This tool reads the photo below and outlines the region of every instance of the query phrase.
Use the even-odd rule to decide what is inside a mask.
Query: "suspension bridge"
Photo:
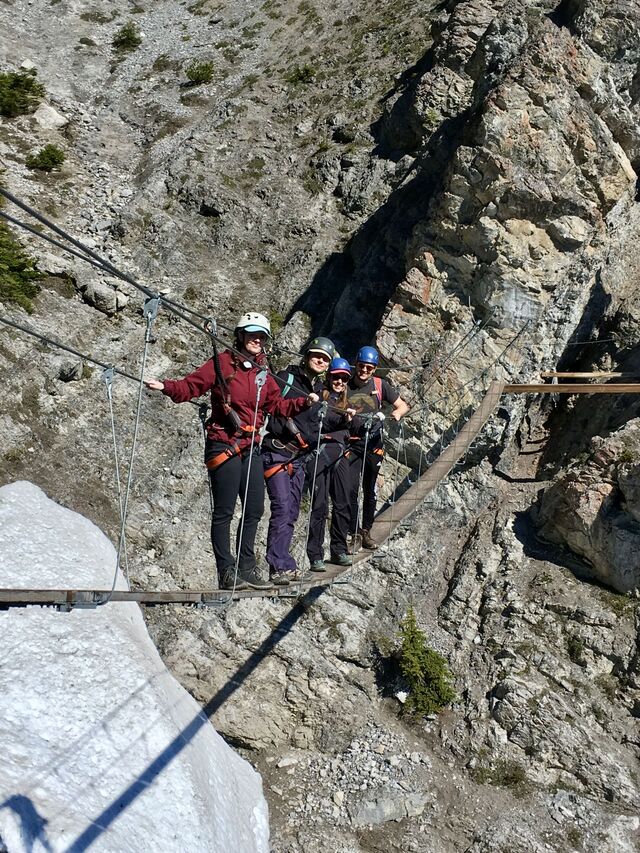
[[[112,589],[0,589],[0,608],[35,606],[50,606],[64,611],[79,608],[91,609],[112,602],[133,602],[146,606],[178,604],[205,607],[223,607],[231,602],[251,598],[291,599],[303,595],[312,588],[347,582],[355,567],[375,556],[375,550],[362,550],[353,555],[353,565],[345,568],[328,563],[324,573],[310,574],[288,584],[262,589],[221,590],[199,589],[161,591],[115,589],[121,554],[126,557],[125,527],[142,399],[143,376],[152,325],[160,305],[208,336],[214,342],[227,343],[219,337],[216,321],[145,287],[2,188],[0,193],[55,232],[65,243],[55,239],[0,210],[1,217],[85,261],[109,275],[127,282],[147,296],[143,315],[146,321],[145,339],[141,371],[138,377],[106,364],[5,317],[0,317],[0,322],[102,368],[110,410],[116,467],[116,476],[121,522],[115,574]],[[640,383],[601,380],[635,379],[623,373],[563,373],[548,371],[540,374],[541,381],[520,384],[491,381],[478,405],[460,428],[454,426],[452,440],[443,448],[441,439],[439,451],[422,473],[422,443],[418,471],[410,473],[406,480],[407,486],[401,493],[397,484],[386,506],[375,518],[370,535],[379,548],[405,523],[431,493],[466,455],[506,394],[615,394],[640,393]],[[121,493],[112,404],[112,384],[116,373],[139,384],[139,390],[127,483],[124,498]],[[453,392],[461,396],[467,387],[488,376],[490,369],[496,366],[527,327],[527,322],[490,366]],[[431,378],[432,383],[458,353],[484,326],[478,323],[462,340]],[[399,439],[396,465],[398,469],[400,445]]]

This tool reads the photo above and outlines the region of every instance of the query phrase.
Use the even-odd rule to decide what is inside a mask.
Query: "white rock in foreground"
[[[222,851],[268,851],[268,814],[258,774],[222,741],[196,703],[167,671],[148,635],[136,604],[109,604],[96,610],[64,613],[38,608],[16,609],[0,613],[0,848],[10,851],[100,851]],[[5,587],[110,588],[115,562],[115,550],[99,529],[86,519],[51,502],[39,488],[23,481],[0,488],[0,584]]]

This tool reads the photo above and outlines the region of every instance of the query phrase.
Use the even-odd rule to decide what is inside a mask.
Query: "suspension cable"
[[[50,346],[58,348],[71,354],[76,356],[82,360],[92,364],[105,370],[112,368],[114,372],[138,383],[139,379],[131,374],[112,365],[106,364],[86,355],[75,349],[37,332],[27,327],[10,320],[6,317],[0,316],[0,321],[8,326],[12,327],[33,337]]]
[[[102,378],[105,384],[109,408],[115,467],[115,478],[120,517],[121,526],[123,522],[123,504],[120,475],[119,458],[116,436],[112,389],[114,377],[114,367],[108,367],[103,371]],[[126,539],[124,545],[125,569],[125,576],[128,584],[130,581]]]
[[[307,521],[302,561],[306,560],[308,544],[310,533],[311,520],[315,498],[315,490],[320,451],[320,447],[324,422],[328,409],[328,401],[324,400],[320,405],[318,413],[319,420],[317,445],[316,443],[315,455],[310,493],[310,503]]]
[[[103,263],[99,262],[53,238],[49,235],[40,231],[26,223],[13,217],[0,209],[0,217],[13,224],[21,228],[35,236],[88,263],[101,271],[114,275]]]
[[[126,536],[125,529],[129,498],[131,489],[142,402],[144,384],[142,380],[146,366],[148,348],[151,341],[151,332],[153,323],[157,315],[159,304],[159,298],[151,297],[145,302],[144,313],[146,324],[143,353],[141,363],[140,379],[134,426],[134,430],[129,462],[128,475],[122,510],[122,517],[117,550],[116,565],[111,590],[104,600],[99,603],[104,605],[110,601],[116,586],[118,573]]]

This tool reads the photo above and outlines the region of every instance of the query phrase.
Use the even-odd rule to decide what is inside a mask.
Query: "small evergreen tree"
[[[0,73],[0,115],[11,118],[34,111],[44,95],[44,87],[36,79],[36,70],[32,71]]]
[[[112,44],[118,51],[134,51],[142,42],[142,38],[138,29],[135,23],[131,21],[123,26],[116,34],[113,39]]]
[[[62,165],[65,159],[64,151],[54,144],[48,144],[39,151],[37,155],[26,157],[26,165],[30,168],[49,172]]]
[[[39,274],[34,270],[34,260],[27,255],[7,227],[4,222],[0,221],[0,301],[15,302],[29,313],[33,312],[32,298],[36,296],[40,289],[35,280],[39,278]]]
[[[295,66],[285,77],[286,81],[294,85],[302,84],[305,85],[311,84],[314,80],[316,76],[316,71],[314,67],[308,64],[305,64],[301,66]]]
[[[193,61],[185,68],[185,73],[191,84],[196,85],[208,83],[212,82],[214,67],[213,62]]]
[[[450,682],[451,676],[445,659],[438,653],[427,646],[425,633],[417,626],[414,609],[410,606],[400,626],[399,636],[401,640],[400,657],[400,669],[408,684],[410,692],[404,708],[409,715],[417,718],[436,713],[455,700],[456,696]]]

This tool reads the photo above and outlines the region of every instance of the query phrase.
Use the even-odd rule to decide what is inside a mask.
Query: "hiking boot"
[[[349,553],[355,553],[361,549],[362,543],[362,538],[360,534],[349,534],[347,538],[347,548]]]
[[[351,555],[346,553],[338,555],[331,555],[331,562],[340,566],[344,567],[353,566],[353,560]]]
[[[362,546],[366,549],[370,550],[374,550],[378,547],[376,542],[372,538],[370,534],[370,530],[366,529],[362,529],[361,532],[362,542]]]
[[[280,571],[271,569],[270,576],[271,585],[278,586],[287,586],[291,582],[297,580],[297,572],[294,570],[288,570]]]
[[[219,589],[226,590],[235,590],[237,591],[247,589],[248,585],[247,581],[238,574],[237,578],[236,578],[234,569],[230,569],[223,573],[219,580]]]
[[[326,571],[326,565],[324,559],[317,559],[310,562],[310,571],[313,572],[318,572],[318,573]]]
[[[255,568],[254,568],[249,571],[245,571],[242,576],[242,579],[248,587],[259,590],[271,588],[272,584],[271,580],[263,580],[259,577]]]

